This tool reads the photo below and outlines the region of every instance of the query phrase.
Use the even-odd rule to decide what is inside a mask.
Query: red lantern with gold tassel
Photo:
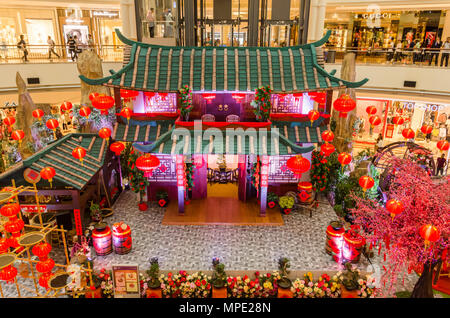
[[[117,155],[115,156],[119,156],[121,153],[125,148],[124,144],[120,142],[115,142],[110,145],[110,150],[114,152]]]
[[[93,107],[99,110],[100,110],[101,114],[104,115],[108,115],[109,109],[113,107],[114,105],[114,99],[110,96],[103,95],[99,95],[92,100],[92,103]]]
[[[58,120],[51,118],[52,119],[47,120],[46,125],[47,128],[53,131],[54,138],[56,141],[56,128],[58,128],[59,124]]]
[[[391,199],[386,202],[386,209],[389,211],[392,218],[393,220],[394,218],[394,217],[404,211],[404,207],[401,201],[395,199]]]
[[[71,102],[65,101],[65,103],[64,101],[60,107],[60,109],[64,114],[64,112],[69,111],[71,110],[73,106]]]
[[[406,140],[410,139],[413,139],[415,136],[415,132],[410,128],[406,128],[402,130],[402,135]]]
[[[433,129],[434,128],[430,125],[423,125],[421,128],[422,133],[426,135],[431,133]]]
[[[300,154],[295,156],[288,159],[286,163],[287,168],[294,173],[294,176],[299,179],[301,178],[302,174],[310,169],[311,165],[310,161],[305,158],[301,155]]]
[[[0,214],[11,219],[12,218],[16,218],[16,215],[20,212],[20,208],[19,204],[15,203],[4,204],[0,209]]]
[[[91,109],[89,107],[85,106],[84,106],[82,107],[81,107],[79,112],[80,116],[84,117],[87,120],[89,116],[91,113]]]
[[[309,117],[311,124],[311,128],[312,126],[314,121],[318,119],[320,117],[320,113],[318,111],[314,110],[310,110],[308,113],[308,119]]]
[[[371,189],[374,185],[374,179],[369,176],[361,176],[359,180],[359,184],[362,188],[365,196],[365,192],[369,189]]]
[[[394,125],[402,125],[404,122],[404,118],[400,116],[397,116],[393,117],[392,121]]]
[[[52,179],[56,174],[56,172],[54,168],[52,167],[44,167],[40,172],[41,177],[46,180],[50,183],[50,187],[52,187]]]
[[[321,137],[323,141],[328,142],[332,142],[334,138],[334,133],[332,131],[328,130],[321,132]]]
[[[86,150],[84,148],[80,147],[75,147],[77,148],[73,149],[72,154],[73,157],[80,160],[82,167],[83,165],[83,159],[86,155]]]
[[[335,150],[335,148],[332,144],[328,143],[325,143],[321,145],[320,150],[321,148],[321,153],[326,157],[327,157],[332,154]]]
[[[121,116],[125,117],[127,120],[127,124],[129,124],[129,121],[133,113],[133,112],[130,108],[126,107],[124,107],[119,114]]]
[[[343,170],[345,165],[351,164],[350,163],[352,159],[352,157],[349,153],[345,152],[343,152],[338,155],[338,160],[341,164],[342,168],[342,172]]]
[[[368,106],[366,109],[367,114],[370,115],[375,115],[377,112],[377,108],[374,106]]]
[[[369,123],[371,124],[372,128],[379,125],[381,123],[381,119],[378,115],[374,115],[369,117]]]
[[[337,98],[333,104],[335,110],[339,112],[339,117],[345,118],[347,117],[347,113],[353,110],[356,106],[356,102],[347,94],[343,94],[338,99]]]
[[[151,177],[153,170],[157,168],[160,164],[160,162],[159,158],[149,153],[147,153],[142,156],[138,157],[136,161],[136,167],[140,170],[144,172],[144,177],[148,178]]]
[[[12,127],[16,121],[14,117],[10,116],[9,116],[4,119],[3,120],[3,125],[4,123],[7,127],[8,125],[8,132],[11,132],[12,131]]]
[[[32,116],[40,121],[41,121],[43,116],[44,116],[44,113],[42,109],[36,109],[32,112]]]
[[[420,236],[424,239],[425,243],[425,248],[429,248],[430,242],[435,242],[439,240],[440,236],[440,230],[436,227],[430,224],[428,224],[422,226],[419,231]]]
[[[111,131],[110,129],[105,127],[106,128],[101,128],[99,131],[99,135],[101,138],[106,140],[106,142],[108,142],[111,135]]]
[[[446,151],[449,150],[450,146],[449,142],[445,140],[441,140],[437,142],[437,148],[442,151]]]
[[[8,265],[0,270],[0,280],[6,281],[8,283],[13,283],[15,278],[16,277],[18,272],[16,268],[14,266],[10,265]]]
[[[15,130],[11,135],[12,139],[13,139],[19,142],[19,146],[21,144],[22,140],[23,139],[25,135],[24,131],[20,130]]]

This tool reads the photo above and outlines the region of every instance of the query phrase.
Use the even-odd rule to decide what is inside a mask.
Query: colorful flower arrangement
[[[160,280],[161,284],[162,294],[164,298],[206,298],[210,296],[211,290],[211,277],[201,272],[196,272],[192,274],[188,275],[186,271],[180,271],[178,274],[168,273],[166,277],[164,274],[160,275]]]
[[[322,274],[317,282],[313,282],[312,272],[307,272],[309,273],[305,274],[303,279],[296,279],[293,283],[291,289],[294,298],[339,298],[341,293],[340,286],[340,281],[336,275],[331,278],[326,274]]]
[[[129,183],[131,190],[136,193],[140,193],[140,200],[142,200],[146,190],[149,183],[148,179],[144,177],[144,172],[137,168],[135,163],[138,157],[138,155],[134,150],[130,150],[130,155],[128,159]]]
[[[193,107],[192,98],[192,93],[190,89],[186,84],[185,86],[179,89],[179,101],[180,113],[183,118],[187,121],[190,113]]]
[[[169,198],[167,191],[163,190],[161,190],[156,193],[156,198],[160,207],[166,207],[169,202],[168,198]]]
[[[330,169],[327,164],[327,159],[320,151],[314,150],[312,153],[311,176],[311,180],[313,187],[314,192],[322,192],[326,190],[328,185],[329,180],[328,176],[330,171]]]
[[[258,272],[255,272],[255,279],[251,280],[247,275],[227,278],[228,292],[228,297],[239,298],[261,298],[276,297],[278,289],[277,281],[281,278],[280,274],[276,271],[272,273],[267,273],[266,275],[262,275]]]
[[[255,99],[251,102],[251,106],[255,107],[254,111],[257,121],[266,121],[268,120],[270,116],[271,104],[271,95],[272,89],[268,86],[267,86],[260,87],[255,90]]]
[[[272,192],[269,192],[267,196],[267,203],[268,207],[272,209],[273,208],[276,206],[279,200],[279,196]]]
[[[191,191],[195,184],[194,181],[194,177],[193,175],[195,167],[195,164],[191,162],[186,162],[185,165],[185,186],[186,192],[185,190],[186,196],[186,201],[188,202],[190,201],[189,192]]]
[[[283,196],[279,198],[279,205],[283,213],[287,215],[290,214],[295,202],[295,199],[291,196]]]
[[[355,269],[351,268],[351,273],[354,273],[354,278],[352,278],[352,289],[357,291],[358,297],[363,298],[374,298],[376,290],[375,287],[375,279],[370,275],[362,276],[359,269],[355,268]],[[342,285],[346,285],[349,284],[345,282],[347,273],[348,275],[348,269],[347,272],[343,272],[339,271],[335,276]]]
[[[102,268],[99,273],[93,272],[93,281],[95,282],[95,286],[100,286],[102,294],[102,298],[113,298],[113,285],[112,276],[110,272],[105,270],[105,268]]]

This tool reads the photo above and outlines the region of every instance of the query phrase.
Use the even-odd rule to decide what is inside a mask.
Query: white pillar
[[[320,40],[323,36],[325,19],[326,11],[326,0],[319,0],[318,3],[316,21],[316,35],[315,40]]]
[[[122,21],[123,26],[122,28],[124,35],[128,38],[136,40],[137,38],[137,34],[136,29],[137,31],[135,12],[134,0],[121,0],[120,3],[120,13]]]
[[[441,39],[442,42],[445,42],[446,38],[449,37],[450,37],[450,10],[447,10],[446,13],[446,15],[444,23],[443,31]]]
[[[317,4],[318,0],[311,0],[310,10],[309,14],[310,14],[309,20],[308,31],[307,41],[308,43],[315,42],[316,40],[316,36],[317,16]]]

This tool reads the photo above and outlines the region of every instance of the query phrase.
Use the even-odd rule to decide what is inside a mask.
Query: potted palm
[[[167,206],[169,202],[168,195],[167,191],[163,190],[161,190],[157,192],[156,196],[158,203],[159,206],[161,207],[165,207]]]
[[[92,201],[91,200],[90,208],[90,212],[91,220],[94,222],[101,222],[102,218],[102,213],[100,207],[100,205],[95,203]]]
[[[283,196],[279,198],[279,205],[282,213],[287,215],[290,214],[295,202],[294,198],[290,196]]]
[[[279,198],[275,193],[271,192],[269,192],[267,198],[267,203],[268,207],[272,209],[273,208],[275,207],[279,199]]]
[[[161,289],[160,287],[161,283],[159,279],[159,266],[158,259],[153,257],[150,261],[150,267],[148,271],[147,269],[147,273],[149,278],[147,281],[148,290],[147,288],[146,293],[147,298],[162,298],[162,294]]]
[[[225,265],[219,262],[221,261],[217,258],[213,258],[212,264],[213,264],[214,273],[213,273],[211,281],[212,283],[212,297],[215,298],[226,298],[227,296],[226,280],[227,278],[225,270],[224,272]]]
[[[279,288],[278,291],[278,298],[292,298],[293,296],[291,291],[290,290],[292,283],[290,279],[288,277],[290,265],[290,262],[288,258],[283,257],[278,260],[278,261],[280,276],[281,277],[278,281],[277,283]]]

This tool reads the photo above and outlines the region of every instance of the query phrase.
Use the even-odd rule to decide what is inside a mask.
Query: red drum
[[[326,230],[327,237],[326,240],[326,244],[325,248],[327,253],[331,255],[337,255],[339,259],[341,253],[343,241],[343,237],[345,232],[344,226],[340,223],[335,221],[330,223]]]
[[[353,263],[357,263],[359,262],[363,247],[364,247],[366,242],[365,241],[364,237],[358,234],[356,236],[352,236],[350,232],[350,231],[344,235],[343,254],[343,259],[346,261]]]
[[[312,203],[313,201],[313,196],[312,183],[310,182],[299,182],[298,187],[298,192],[299,204],[308,205]]]
[[[129,253],[131,250],[132,246],[131,229],[128,225],[121,222],[113,224],[112,228],[113,248],[115,253],[120,255]]]
[[[107,225],[105,228],[95,229],[93,230],[92,235],[93,245],[97,255],[100,256],[108,255],[108,254],[112,253],[112,236],[110,228]]]

